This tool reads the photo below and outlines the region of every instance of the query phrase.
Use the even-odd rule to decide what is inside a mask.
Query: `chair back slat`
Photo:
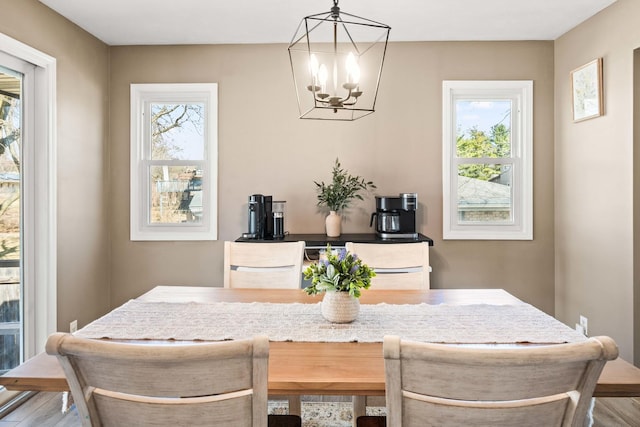
[[[103,394],[98,390],[92,395],[100,415],[101,423],[103,427],[132,425],[133,420],[141,420],[137,425],[154,425],[154,420],[160,419],[163,425],[179,426],[183,425],[205,427],[216,425],[234,427],[252,427],[252,395],[248,393],[237,398],[225,399],[209,399],[195,398],[175,399],[175,402],[134,401]],[[148,424],[141,421],[146,419]]]
[[[251,343],[238,341],[234,349],[207,350],[199,344],[174,345],[168,350],[163,346],[157,346],[141,344],[123,344],[117,353],[107,349],[108,353],[98,347],[93,351],[85,351],[77,347],[66,348],[66,355],[77,371],[81,372],[85,381],[97,387],[109,390],[116,390],[126,393],[153,396],[179,396],[224,393],[252,387],[252,364]],[[148,354],[150,348],[157,352]],[[212,359],[218,360],[215,364],[210,363]],[[162,373],[171,372],[171,377]],[[242,356],[237,355],[239,351],[244,352]]]
[[[565,395],[564,399],[539,405],[516,408],[485,408],[448,406],[435,404],[408,399],[403,403],[404,419],[408,421],[401,425],[404,427],[449,426],[478,425],[495,427],[532,426],[538,427],[543,426],[562,426],[564,418],[570,402],[569,397]]]
[[[378,269],[374,269],[376,273],[371,282],[374,289],[381,290],[390,290],[425,289],[424,277],[430,273],[419,270],[421,271],[399,272],[390,272]]]
[[[480,348],[402,341],[397,337],[387,336],[384,340],[385,371],[387,386],[387,401],[390,425],[416,426],[431,425],[459,425],[475,421],[482,425],[536,425],[555,426],[580,424],[586,415],[597,380],[607,360],[616,359],[618,352],[617,347],[610,337],[596,337],[577,343],[511,348]],[[420,421],[432,420],[425,424]]]
[[[372,288],[377,289],[428,289],[430,285],[429,247],[427,242],[405,243],[359,243],[347,242],[345,246],[348,251],[356,254],[363,262],[376,271],[377,276],[371,279]]]
[[[230,287],[237,288],[275,289],[283,289],[300,288],[301,272],[292,266],[291,268],[281,269],[276,268],[270,269],[262,269],[241,268],[229,271],[229,279]]]
[[[300,288],[305,244],[305,241],[293,242],[261,243],[241,242],[227,242],[224,247],[224,286],[232,288]]]
[[[532,364],[513,366],[507,365],[508,361],[504,361],[504,366],[496,365],[492,366],[471,364],[465,365],[455,365],[443,363],[429,363],[407,360],[404,365],[403,376],[404,389],[418,393],[436,396],[445,395],[452,399],[473,400],[480,396],[484,399],[495,400],[524,399],[566,392],[570,386],[574,389],[578,387],[585,373],[587,362],[566,364],[560,363],[555,365],[547,364]],[[464,388],[458,387],[457,382],[471,376],[476,380]],[[430,372],[429,382],[420,381],[415,376],[416,372]],[[536,386],[523,389],[522,384],[528,383]],[[499,369],[501,374],[496,375]]]

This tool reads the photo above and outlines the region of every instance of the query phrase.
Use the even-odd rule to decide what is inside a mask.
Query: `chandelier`
[[[378,88],[386,51],[390,26],[343,12],[338,8],[338,0],[333,0],[333,6],[330,11],[305,17],[301,21],[288,48],[301,119],[337,120],[352,121],[374,112]]]

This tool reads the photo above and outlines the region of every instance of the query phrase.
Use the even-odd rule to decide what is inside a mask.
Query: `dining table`
[[[360,298],[361,310],[359,318],[352,324],[331,324],[323,320],[320,314],[321,295],[308,295],[300,289],[237,289],[214,287],[158,286],[131,300],[76,332],[80,336],[121,341],[173,345],[186,343],[195,345],[206,340],[234,339],[234,333],[250,334],[265,330],[270,337],[268,384],[269,395],[336,395],[359,396],[360,404],[365,396],[385,396],[385,379],[381,334],[418,334],[416,338],[430,340],[419,335],[434,322],[453,322],[439,324],[429,333],[436,334],[435,341],[459,345],[504,346],[548,345],[580,339],[581,335],[552,317],[501,289],[365,290]],[[55,357],[41,353],[0,377],[0,384],[10,390],[67,391],[68,387],[63,371]],[[607,363],[595,389],[594,397],[627,397],[640,396],[640,369],[621,359]],[[462,339],[457,339],[457,330],[465,330],[491,316],[500,324],[493,336],[483,336],[484,330],[492,328],[482,323]],[[527,332],[526,317],[519,318],[520,311],[535,316],[540,326],[531,326]],[[400,313],[400,320],[386,321],[385,313]],[[476,318],[460,314],[472,310],[479,310]],[[205,325],[197,332],[192,332],[198,320]],[[413,325],[408,319],[420,319],[420,326]],[[226,313],[221,318],[209,317],[220,313]],[[238,324],[239,328],[229,328],[230,324]]]

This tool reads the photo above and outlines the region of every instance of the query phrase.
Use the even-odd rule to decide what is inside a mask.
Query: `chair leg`
[[[289,404],[289,414],[292,415],[301,416],[301,397],[298,395],[289,395],[287,397]]]
[[[357,427],[357,422],[358,418],[366,415],[366,396],[360,395],[352,395],[353,415],[353,427]]]
[[[292,415],[301,416],[301,397],[298,395],[269,395],[269,400],[286,400],[288,403],[288,414]]]

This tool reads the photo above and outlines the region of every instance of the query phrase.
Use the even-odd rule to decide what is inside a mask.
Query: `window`
[[[217,238],[217,84],[131,84],[131,240],[213,240]]]
[[[509,240],[533,240],[532,196],[532,137],[533,81],[443,81],[443,239]]]

